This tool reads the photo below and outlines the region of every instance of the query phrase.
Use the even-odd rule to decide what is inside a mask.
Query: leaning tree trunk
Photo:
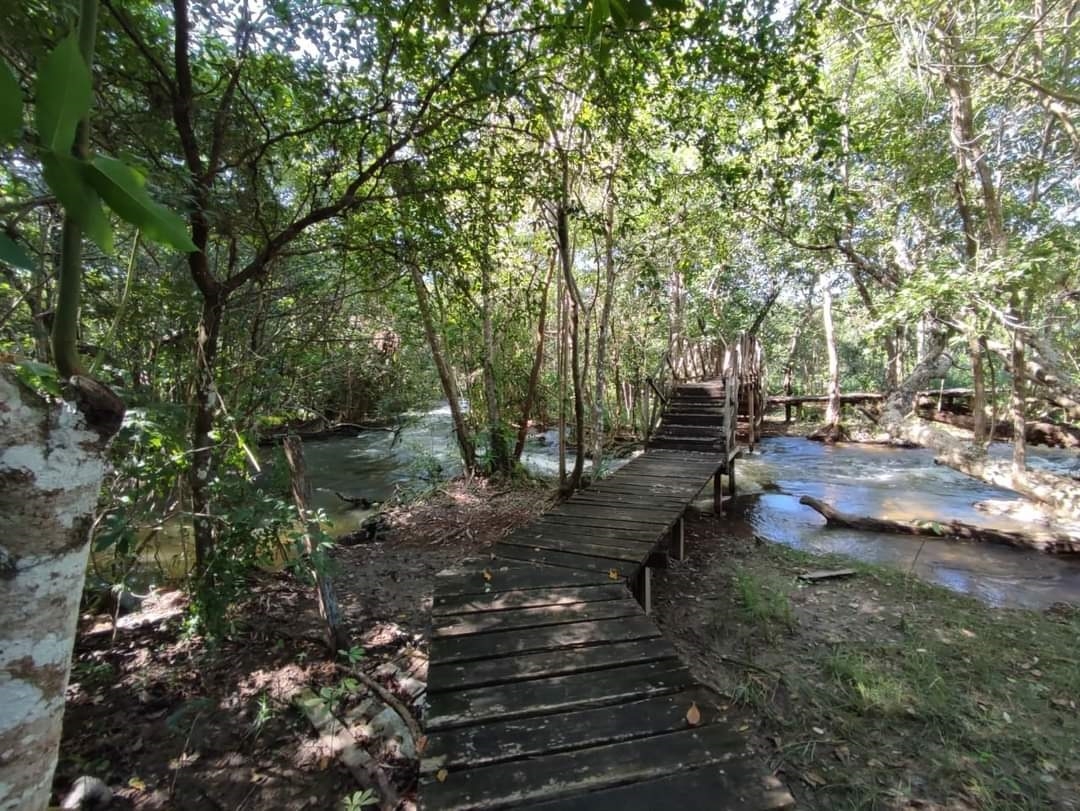
[[[616,273],[615,257],[614,168],[608,178],[605,206],[604,227],[604,249],[605,287],[597,336],[596,355],[595,388],[593,402],[593,443],[592,456],[594,481],[601,466],[604,442],[604,396],[606,385],[607,357]]]
[[[48,805],[61,734],[65,695],[89,547],[88,530],[105,471],[104,450],[123,416],[123,404],[103,386],[80,376],[70,380],[78,402],[48,402],[19,383],[11,366],[0,366],[0,595],[0,697],[0,811],[39,811]]]
[[[513,453],[513,461],[520,461],[525,445],[528,428],[528,424],[536,397],[543,364],[545,340],[546,320],[551,283],[556,265],[555,256],[552,254],[540,304],[537,320],[537,330],[536,349],[523,404],[521,417]]]
[[[574,425],[577,450],[572,471],[569,478],[560,488],[565,496],[581,488],[585,451],[585,412],[581,364],[580,317],[582,301],[573,276],[571,250],[569,234],[569,218],[567,205],[560,205],[556,213],[557,219],[556,225],[559,255],[563,277],[569,300],[570,373],[574,406]],[[568,197],[564,186],[564,200]],[[567,182],[564,168],[564,184]]]
[[[448,400],[457,441],[465,470],[471,473],[475,468],[475,447],[468,429],[461,406],[461,397],[454,374],[447,361],[431,307],[429,293],[419,267],[413,262],[408,262],[410,275],[417,297],[417,302],[424,330],[444,393]]]

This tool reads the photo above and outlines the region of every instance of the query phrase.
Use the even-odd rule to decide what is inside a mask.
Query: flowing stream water
[[[802,494],[816,497],[847,513],[893,519],[959,520],[978,525],[1022,529],[1023,525],[1008,517],[988,515],[973,508],[977,501],[1014,499],[1015,495],[934,464],[932,452],[867,445],[826,445],[801,438],[780,437],[763,439],[753,454],[746,455],[735,465],[740,493],[749,499],[744,513],[756,533],[771,541],[814,552],[842,554],[911,571],[925,579],[974,596],[996,606],[1043,608],[1057,601],[1080,602],[1080,562],[1002,546],[838,529],[825,529],[823,517],[797,501]],[[307,468],[313,491],[313,508],[322,509],[331,522],[331,534],[340,535],[355,530],[375,510],[357,508],[336,494],[385,502],[402,489],[419,488],[432,481],[452,477],[461,469],[448,406],[444,404],[429,411],[404,415],[401,431],[368,430],[354,436],[304,442]],[[522,461],[536,475],[555,477],[558,464],[557,433],[530,436]],[[1080,468],[1080,457],[1075,452],[1030,450],[1031,464],[1060,470]],[[628,460],[610,460],[612,470]],[[568,452],[567,466],[573,465],[573,454]],[[178,538],[173,555],[180,558]]]
[[[1016,499],[1015,494],[972,479],[934,462],[932,451],[869,445],[826,445],[801,438],[780,437],[764,439],[755,452],[736,463],[737,483],[743,493],[759,492],[745,514],[757,534],[769,540],[812,552],[837,553],[914,572],[924,579],[979,598],[994,606],[1044,608],[1057,601],[1080,602],[1080,561],[993,544],[979,544],[920,537],[825,528],[822,516],[797,501],[803,495],[815,497],[846,513],[892,519],[958,520],[982,526],[1023,530],[1024,524],[1004,516],[989,515],[973,508],[978,501]],[[1031,466],[1074,471],[1080,461],[1075,452],[1029,449]],[[1009,449],[1000,446],[993,454],[1007,453]]]

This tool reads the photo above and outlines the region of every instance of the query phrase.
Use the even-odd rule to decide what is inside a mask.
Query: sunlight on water
[[[760,443],[760,451],[739,461],[736,468],[745,492],[760,490],[763,484],[773,483],[780,491],[762,493],[746,511],[746,517],[761,537],[807,551],[845,554],[868,562],[892,565],[959,592],[971,594],[995,606],[1045,607],[1056,601],[1080,601],[1080,562],[1000,546],[825,528],[823,517],[797,501],[801,495],[811,495],[847,513],[894,519],[960,520],[984,526],[1017,528],[1023,525],[1006,517],[988,516],[972,507],[978,501],[1015,498],[1013,493],[975,481],[934,463],[931,451],[855,445],[829,446],[799,438],[769,438]],[[1040,465],[1060,470],[1076,465],[1076,454],[1052,453],[1037,456]]]

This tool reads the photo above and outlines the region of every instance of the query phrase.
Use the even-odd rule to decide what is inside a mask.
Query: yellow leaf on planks
[[[692,702],[690,707],[686,713],[685,717],[688,724],[692,726],[698,726],[701,722],[701,713],[695,702]]]
[[[436,774],[436,780],[441,783],[447,779],[448,775],[448,771],[444,768],[439,770]]]
[[[620,580],[620,575],[619,570],[616,568],[611,568],[608,573],[610,580]]]
[[[485,568],[482,573],[482,576],[485,581],[488,582],[492,581],[493,577],[493,573],[489,568]]]

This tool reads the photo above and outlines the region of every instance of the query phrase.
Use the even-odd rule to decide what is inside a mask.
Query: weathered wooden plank
[[[633,518],[597,517],[590,517],[583,515],[568,515],[557,513],[547,513],[537,524],[546,526],[563,525],[585,528],[594,528],[609,529],[614,531],[639,529],[649,529],[659,536],[682,511],[676,510],[671,510],[664,520],[645,523]]]
[[[492,632],[477,636],[443,637],[431,640],[430,661],[445,663],[494,658],[513,654],[544,650],[556,655],[559,650],[587,645],[659,637],[660,631],[646,616],[640,615],[604,620],[580,622],[541,628]]]
[[[660,777],[555,800],[518,806],[529,811],[659,811],[663,809],[678,809],[682,811],[778,811],[795,807],[795,800],[777,779],[763,776],[752,760],[741,758]]]
[[[549,511],[544,516],[562,516],[619,520],[642,524],[668,524],[667,519],[655,517],[662,511],[656,506],[650,504],[637,506],[627,505],[615,505],[591,504],[569,501]]]
[[[443,782],[425,780],[423,787],[427,807],[451,811],[479,809],[519,808],[526,803],[558,798],[641,780],[661,777],[708,765],[719,766],[741,754],[741,748],[733,745],[731,732],[723,726],[714,725],[686,730],[613,744],[449,773]],[[666,800],[653,805],[652,809],[670,809],[676,807]]]
[[[647,499],[643,498],[641,492],[628,492],[606,488],[602,490],[588,490],[577,494],[566,503],[571,504],[591,504],[596,505],[641,507],[647,504],[654,507],[665,508],[677,508],[686,502],[682,497],[661,493],[650,493]]]
[[[558,567],[551,567],[535,564],[516,563],[511,560],[491,560],[475,566],[473,571],[439,575],[435,585],[435,593],[442,596],[459,595],[472,595],[532,589],[547,589],[564,586],[600,585],[609,582],[601,576],[584,571],[576,572]],[[491,576],[485,577],[485,571]]]
[[[723,715],[714,705],[715,697],[704,688],[695,686],[679,692],[618,704],[526,718],[495,721],[484,725],[459,728],[429,735],[420,771],[428,773],[461,767],[473,768],[498,762],[645,737],[689,728],[686,715],[692,706],[698,706],[702,725],[714,723]],[[732,746],[737,749],[739,742],[733,734]]]
[[[517,609],[440,618],[434,621],[432,633],[433,638],[559,625],[573,622],[588,621],[638,615],[641,611],[638,605],[631,597],[625,599]]]
[[[607,538],[617,544],[628,542],[650,546],[654,544],[657,537],[662,534],[662,529],[654,525],[644,525],[638,526],[630,525],[617,527],[603,526],[592,526],[574,522],[541,520],[510,533],[506,538],[515,537],[523,540],[538,539],[545,537],[573,539],[588,542],[605,543]]]
[[[655,544],[645,544],[628,541],[620,542],[613,539],[603,539],[609,543],[590,542],[575,538],[560,538],[548,536],[540,536],[524,537],[512,535],[503,539],[500,543],[536,550],[546,550],[561,551],[609,558],[638,564],[645,560]]]
[[[586,707],[594,707],[680,691],[693,684],[689,671],[676,660],[661,660],[639,664],[628,665],[602,670],[445,692],[433,694],[425,725],[429,733],[454,727],[461,727]]]
[[[547,589],[534,589],[503,592],[492,592],[476,595],[434,595],[432,614],[436,617],[479,612],[488,612],[512,609],[620,599],[629,595],[622,584],[610,582],[600,585],[559,587]]]
[[[550,651],[544,651],[463,663],[447,663],[433,660],[428,671],[428,690],[430,694],[442,691],[517,681],[591,671],[622,665],[677,658],[675,648],[664,637],[654,637],[562,650],[553,656]]]
[[[552,566],[557,566],[588,571],[608,573],[614,569],[616,575],[609,579],[616,580],[632,575],[638,566],[632,562],[613,558],[533,548],[499,543],[494,548],[495,553],[500,557]]]

